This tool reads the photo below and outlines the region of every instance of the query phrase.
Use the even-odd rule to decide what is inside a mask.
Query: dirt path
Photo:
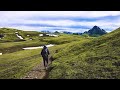
[[[43,61],[40,65],[38,65],[35,67],[29,72],[28,72],[26,76],[21,79],[46,79],[48,76],[49,70],[50,72],[50,67],[48,65],[48,69],[46,71],[43,65]],[[51,64],[50,60],[49,62],[49,65]]]

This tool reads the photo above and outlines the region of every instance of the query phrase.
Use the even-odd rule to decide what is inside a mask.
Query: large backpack
[[[41,54],[43,55],[41,56],[48,56],[48,50],[47,49],[43,49]]]

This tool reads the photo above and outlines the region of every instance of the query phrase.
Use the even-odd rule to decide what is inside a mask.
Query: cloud
[[[82,32],[91,28],[95,25],[100,26],[100,28],[104,29],[109,32],[119,27],[120,25],[120,11],[0,11],[0,27],[13,27],[18,29],[29,30],[39,31],[46,30],[54,31],[57,30],[61,31],[63,30],[75,32]]]
[[[8,17],[12,17],[10,16],[14,17],[12,16],[19,17],[33,17],[37,16],[44,17],[49,17],[47,16],[52,17],[91,17],[89,18],[93,17],[91,18],[96,17],[111,16],[115,16],[120,15],[120,12],[118,11],[1,11],[0,13]]]

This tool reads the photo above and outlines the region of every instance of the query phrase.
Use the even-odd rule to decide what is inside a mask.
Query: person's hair
[[[47,48],[44,44],[43,48],[46,49]]]

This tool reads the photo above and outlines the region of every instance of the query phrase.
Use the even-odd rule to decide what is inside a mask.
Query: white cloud
[[[58,26],[65,29],[65,30],[69,30],[73,31],[72,30],[77,32],[79,29],[81,32],[87,30],[85,29],[81,29],[83,28],[77,29],[69,28],[69,26],[84,26],[92,28],[95,25],[102,27],[101,28],[109,30],[113,30],[119,27],[120,27],[120,18],[118,18],[115,20],[107,21],[103,20],[89,21],[73,21],[68,19],[66,20],[49,20],[50,19],[48,18],[54,17],[58,17],[56,18],[63,17],[70,17],[68,18],[76,17],[83,18],[83,17],[87,19],[88,18],[102,17],[107,16],[116,16],[120,15],[120,11],[0,11],[0,27],[12,27],[25,30],[35,30],[39,31],[40,29],[40,31],[45,29],[52,30],[52,28],[54,29],[54,27],[39,27],[29,26],[25,26],[24,24],[44,24]],[[47,17],[48,19],[48,20],[35,20],[33,19],[35,18],[38,17],[42,19],[43,17]],[[18,24],[22,24],[24,25],[20,25]],[[12,24],[17,24],[15,25]]]
[[[120,11],[0,11],[0,14],[3,16],[0,16],[0,17],[4,17],[4,16],[8,18],[12,18],[13,16],[13,18],[24,17],[22,18],[27,17],[33,17],[37,16],[44,17],[79,17],[77,16],[82,17],[91,17],[89,18],[93,17],[97,17],[110,16],[115,16],[120,15]]]
[[[8,24],[4,25],[0,25],[1,26],[12,27],[10,26],[16,27],[20,29],[27,30],[40,30],[40,31],[45,29],[49,29],[48,30],[52,27],[43,27],[37,26],[39,27],[29,26],[24,26],[25,23],[25,25],[28,24],[40,24],[51,25],[58,26],[62,28],[63,27],[78,26],[86,26],[90,28],[91,28],[95,25],[100,26],[100,28],[102,28],[106,30],[106,29],[109,30],[109,29],[113,30],[119,27],[120,26],[120,22],[115,23],[117,22],[109,22],[101,20],[92,22],[89,21],[89,22],[86,21],[78,22],[70,20],[56,20],[58,21],[54,20],[56,21],[50,20],[45,21],[43,20],[44,21],[39,21],[25,20],[17,20],[16,22],[18,22],[18,26],[17,23],[14,22],[14,21]],[[12,23],[16,24],[17,25],[11,25]],[[74,30],[72,29],[71,28],[71,32],[72,30],[75,31],[75,28]],[[23,24],[24,25],[19,25],[19,24]]]

